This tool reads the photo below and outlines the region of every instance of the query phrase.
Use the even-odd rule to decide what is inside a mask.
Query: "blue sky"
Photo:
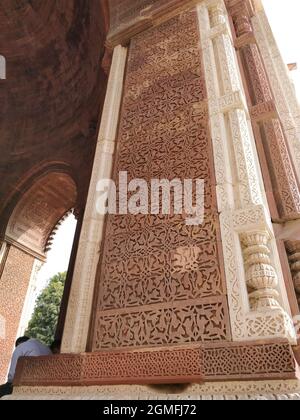
[[[43,289],[47,283],[49,279],[59,272],[67,271],[68,266],[71,252],[74,235],[76,227],[76,221],[73,215],[70,215],[66,220],[61,226],[56,235],[54,241],[51,252],[50,250],[47,257],[47,262],[41,269],[38,276],[38,285],[37,293]]]

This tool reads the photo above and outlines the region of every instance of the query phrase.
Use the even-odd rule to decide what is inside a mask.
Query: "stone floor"
[[[127,386],[78,387],[23,387],[15,389],[14,394],[4,399],[9,400],[148,400],[152,401],[169,400],[300,400],[300,382],[296,380],[289,381],[273,381],[239,382],[209,383],[201,385],[196,384],[183,386],[179,385],[169,386],[137,386],[133,385]]]

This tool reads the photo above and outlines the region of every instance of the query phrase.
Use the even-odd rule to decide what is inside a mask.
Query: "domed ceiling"
[[[35,169],[48,163],[56,163],[69,167],[75,179],[80,196],[84,195],[88,184],[95,147],[97,126],[99,121],[106,85],[106,74],[100,65],[105,51],[104,43],[108,27],[108,13],[105,1],[97,0],[0,0],[0,54],[6,58],[6,80],[0,80],[0,225],[5,219],[4,214],[11,205],[15,192],[21,193],[20,186]]]

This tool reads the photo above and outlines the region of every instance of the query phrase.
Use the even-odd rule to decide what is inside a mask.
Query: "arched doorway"
[[[19,328],[20,321],[24,308],[24,304],[32,278],[35,274],[37,266],[46,261],[49,244],[53,230],[61,219],[72,209],[76,208],[77,196],[77,187],[74,180],[67,172],[52,171],[38,177],[20,198],[11,213],[1,245],[0,256],[0,314],[2,334],[0,334],[0,381],[5,381],[11,355]]]

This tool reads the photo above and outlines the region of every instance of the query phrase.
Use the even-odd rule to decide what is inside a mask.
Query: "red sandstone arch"
[[[0,337],[1,354],[0,359],[0,378],[4,381],[18,328],[29,283],[31,277],[35,259],[45,260],[49,236],[57,224],[70,210],[76,206],[77,198],[77,186],[73,178],[67,173],[67,169],[56,164],[40,168],[19,187],[19,191],[11,199],[11,206],[14,206],[8,221],[4,237],[4,249],[0,264],[0,320],[5,321],[5,330]]]
[[[7,228],[5,237],[7,242],[14,244],[15,243],[27,250],[38,255],[44,255],[49,236],[58,222],[69,210],[75,206],[77,197],[76,185],[70,176],[66,174],[57,172],[53,172],[42,177],[24,194],[11,215]]]

